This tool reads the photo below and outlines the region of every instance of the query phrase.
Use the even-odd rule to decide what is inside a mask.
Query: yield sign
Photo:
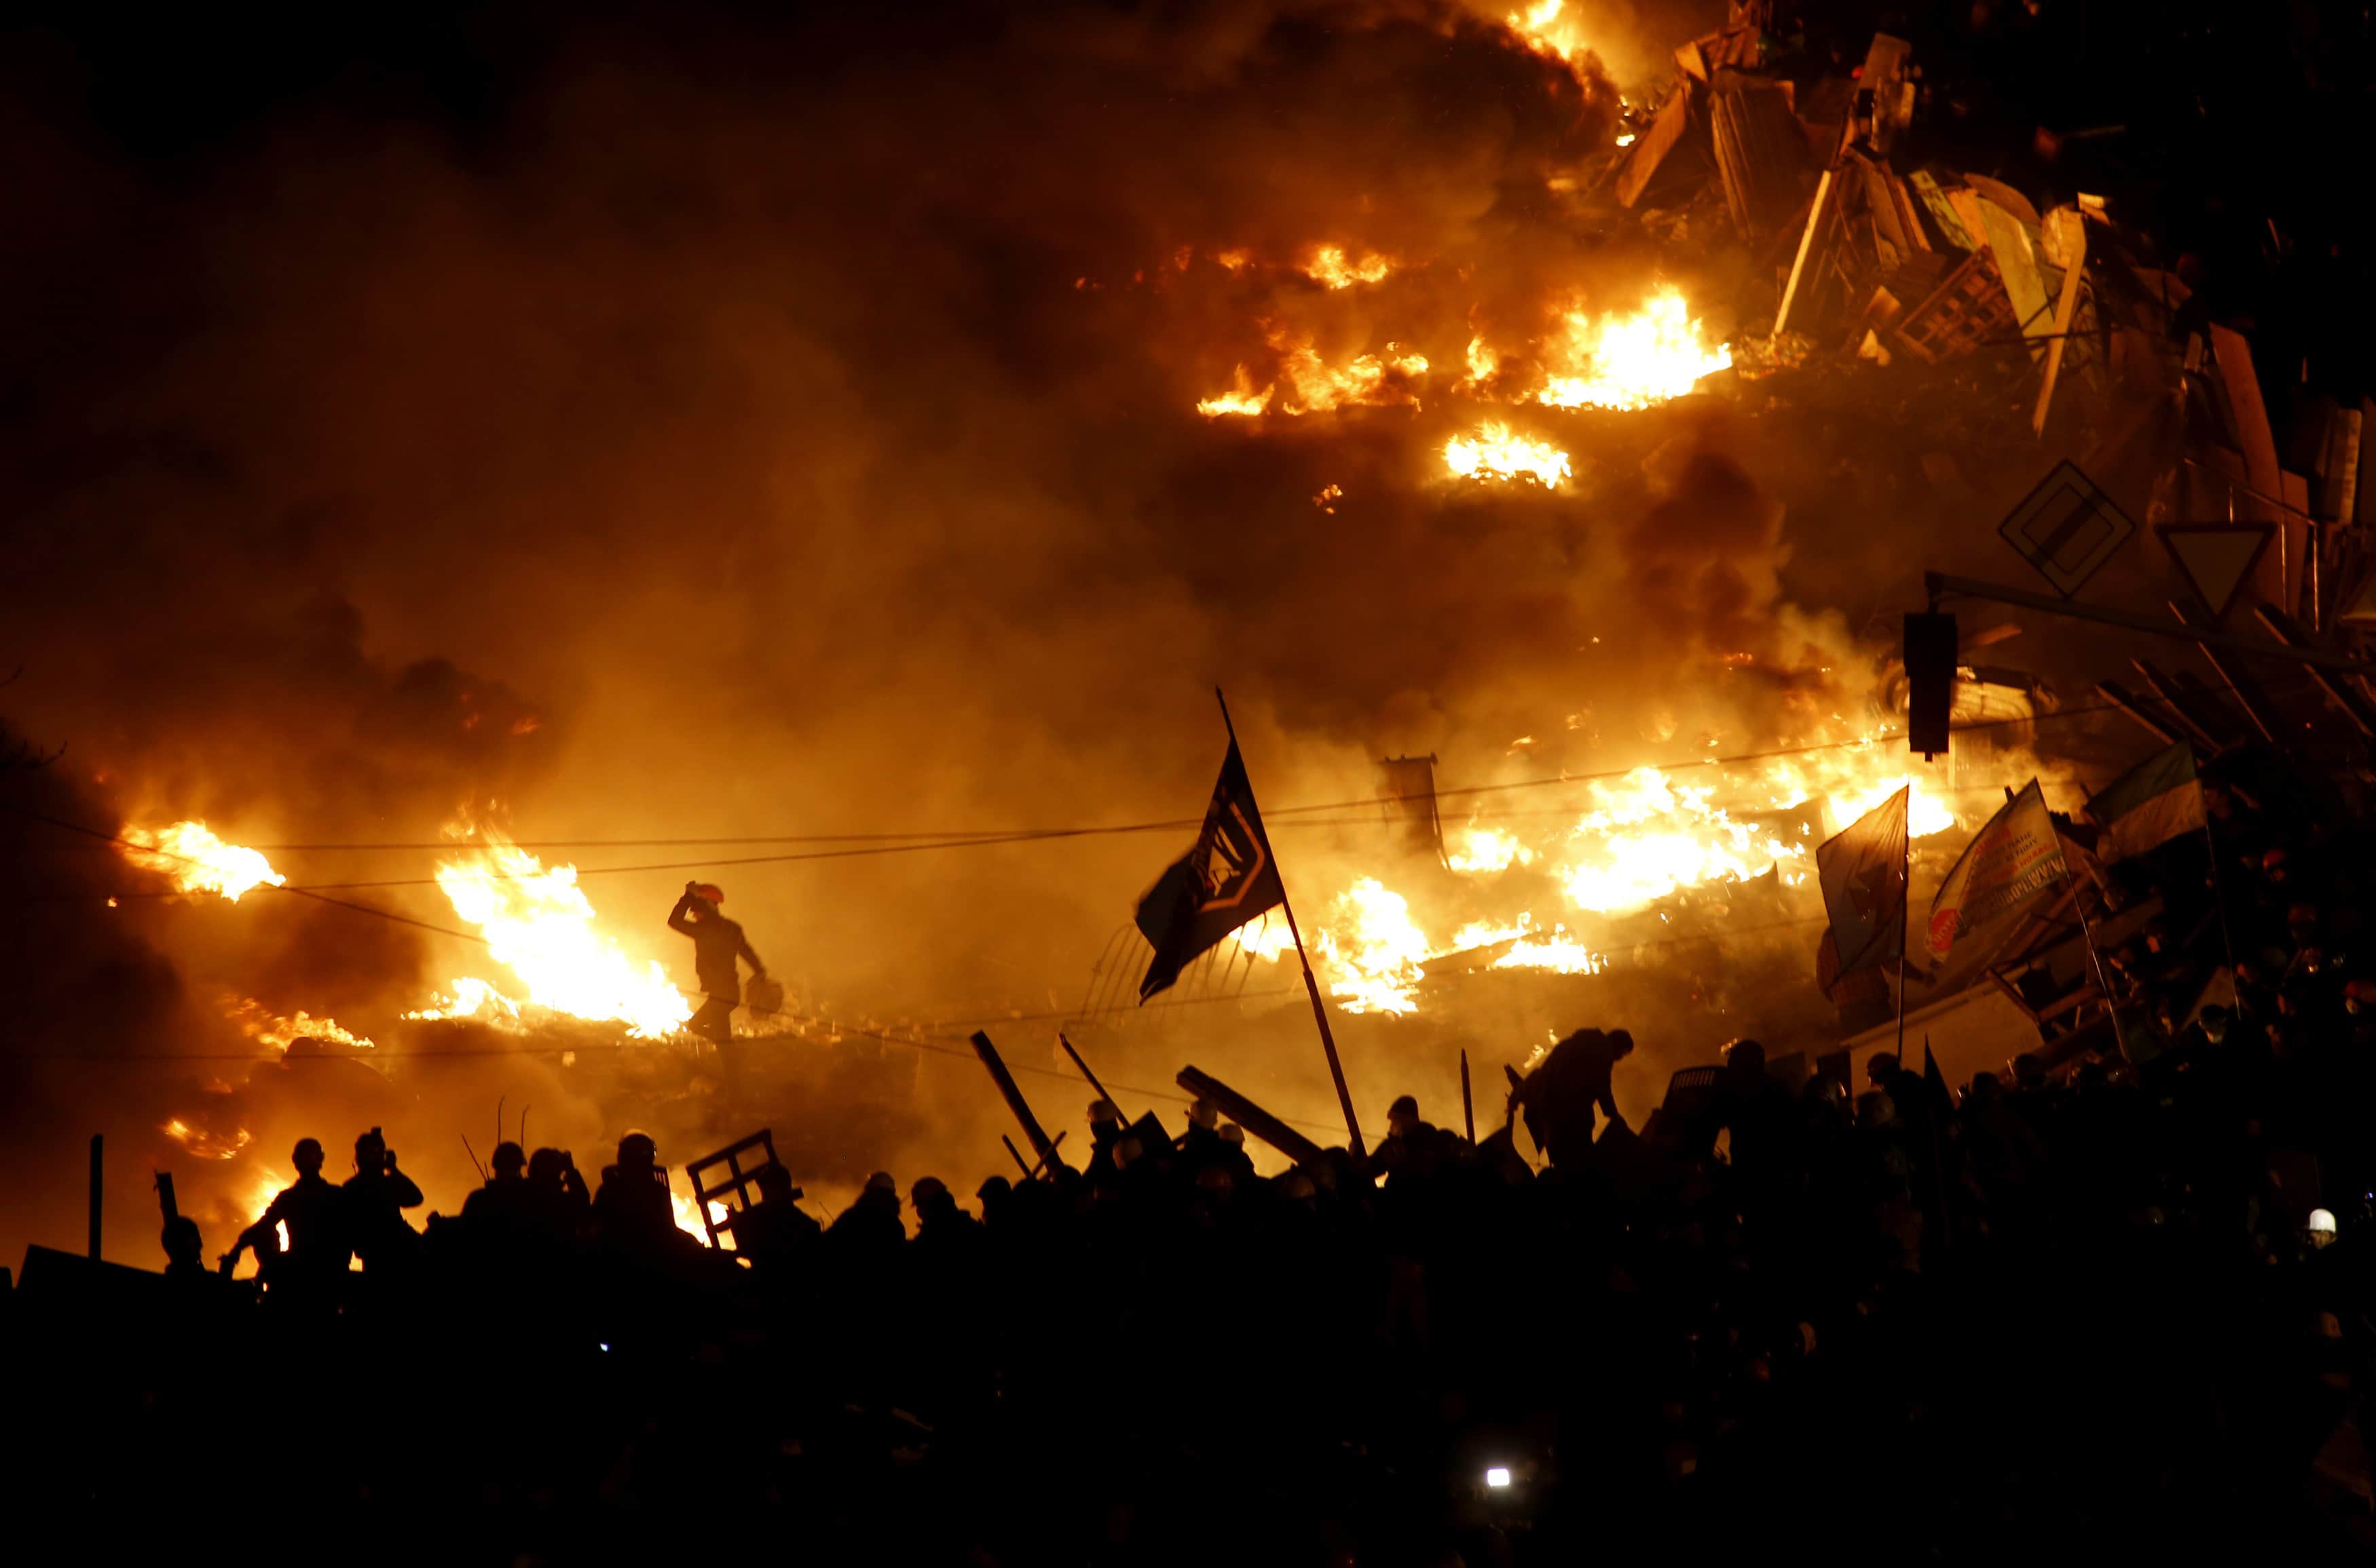
[[[2225,615],[2277,530],[2275,523],[2165,524],[2158,533],[2197,597],[2216,622]]]
[[[2133,522],[2074,465],[2065,459],[2001,523],[1999,533],[2066,598],[2074,593],[2136,530]]]

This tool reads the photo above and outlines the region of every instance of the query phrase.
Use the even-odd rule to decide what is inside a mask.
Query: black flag
[[[1154,956],[1141,987],[1141,1001],[1170,986],[1186,965],[1241,926],[1284,902],[1285,893],[1235,740],[1230,742],[1202,829],[1191,851],[1169,867],[1140,902],[1135,923],[1154,947]]]

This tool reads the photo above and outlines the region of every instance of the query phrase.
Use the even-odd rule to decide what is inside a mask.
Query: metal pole
[[[1366,1158],[1366,1150],[1325,1008],[1286,891],[1282,873],[1280,880],[1281,909],[1289,928],[1332,1077],[1347,1126],[1349,1150],[1358,1158]],[[1238,744],[1224,695],[1217,685],[1216,694],[1232,748]],[[1265,829],[1265,849],[1268,848]]]
[[[89,1174],[88,1256],[94,1262],[101,1260],[103,1206],[103,1134],[93,1134],[89,1140]]]
[[[2060,600],[1984,581],[1933,572],[1925,572],[1926,590],[1931,604],[1948,597],[1966,597],[2004,603],[2064,617],[2088,621],[2235,653],[2254,655],[2347,673],[2376,673],[2376,664],[2313,647],[2288,647],[2285,644],[2180,626],[2122,611]]]

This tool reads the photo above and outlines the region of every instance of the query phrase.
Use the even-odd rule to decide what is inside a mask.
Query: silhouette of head
[[[562,1151],[550,1147],[539,1147],[529,1158],[527,1169],[529,1181],[541,1183],[558,1183],[564,1167]]]
[[[1415,1097],[1404,1094],[1393,1101],[1388,1110],[1387,1116],[1390,1131],[1396,1134],[1407,1134],[1416,1126],[1420,1119]]]
[[[1189,1112],[1189,1120],[1194,1126],[1209,1131],[1215,1127],[1218,1120],[1218,1108],[1209,1100],[1199,1098],[1192,1103]]]
[[[1868,1080],[1876,1086],[1883,1085],[1898,1071],[1899,1063],[1897,1057],[1891,1052],[1877,1052],[1869,1061],[1867,1066]]]
[[[621,1172],[648,1172],[656,1165],[656,1145],[651,1137],[639,1130],[631,1130],[622,1137],[617,1147],[616,1164]]]
[[[941,1215],[955,1207],[954,1198],[945,1184],[938,1179],[927,1176],[916,1182],[910,1189],[910,1201],[920,1218]]]
[[[299,1141],[292,1151],[291,1162],[303,1177],[318,1175],[326,1157],[321,1144],[315,1138],[306,1137]]]
[[[1093,1126],[1121,1126],[1122,1120],[1119,1111],[1111,1101],[1101,1098],[1091,1101],[1088,1108],[1088,1118]]]
[[[795,1200],[803,1195],[802,1189],[795,1184],[789,1170],[780,1165],[771,1164],[762,1168],[757,1174],[757,1182],[763,1201]]]
[[[518,1179],[527,1162],[527,1157],[517,1142],[505,1141],[497,1145],[489,1161],[497,1178]]]
[[[355,1165],[359,1172],[372,1173],[383,1170],[386,1165],[386,1146],[383,1138],[377,1132],[368,1132],[357,1137],[355,1144]]]
[[[1608,1032],[1606,1038],[1611,1050],[1612,1058],[1621,1059],[1631,1054],[1634,1047],[1634,1042],[1629,1031],[1621,1028]]]
[[[1762,1043],[1752,1039],[1742,1039],[1733,1042],[1727,1050],[1727,1064],[1743,1073],[1762,1073],[1767,1064],[1766,1051]]]
[[[177,1215],[164,1223],[160,1241],[171,1265],[198,1266],[203,1251],[202,1238],[196,1223],[186,1216]]]
[[[887,1172],[879,1170],[870,1174],[861,1195],[869,1201],[879,1204],[885,1203],[896,1208],[900,1202],[894,1178]]]

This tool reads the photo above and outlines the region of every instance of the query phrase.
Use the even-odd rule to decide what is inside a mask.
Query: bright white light
[[[1506,1467],[1491,1467],[1485,1471],[1485,1483],[1490,1488],[1507,1488],[1511,1483],[1511,1472]]]

